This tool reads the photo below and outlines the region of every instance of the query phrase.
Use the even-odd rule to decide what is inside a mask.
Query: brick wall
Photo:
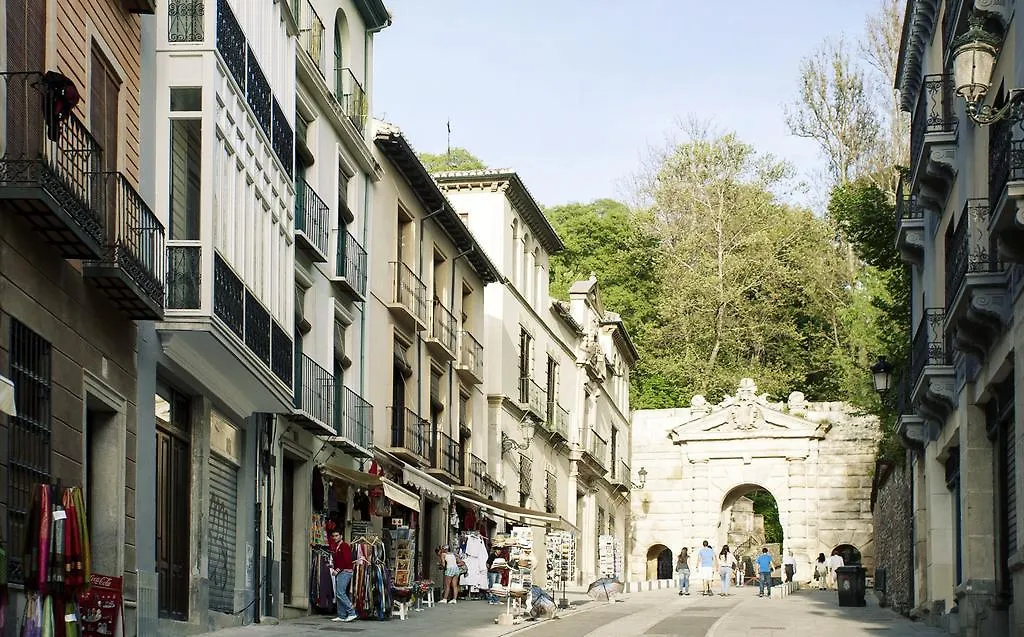
[[[905,614],[912,608],[912,481],[910,469],[893,464],[887,467],[879,464],[876,485],[876,496],[874,508],[875,561],[876,569],[884,568],[886,572],[885,595],[878,598],[895,611]]]

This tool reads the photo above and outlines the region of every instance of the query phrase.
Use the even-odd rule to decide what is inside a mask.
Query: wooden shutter
[[[104,150],[104,156],[102,170],[106,172],[115,172],[117,168],[119,115],[118,106],[120,86],[121,82],[101,52],[93,47],[91,53],[90,119],[91,132]]]
[[[43,71],[45,67],[46,31],[46,2],[35,0],[6,0],[7,72]],[[7,80],[7,154],[36,156],[42,136],[42,101],[39,93],[34,89],[29,88],[29,84],[37,79],[30,76],[13,76]]]

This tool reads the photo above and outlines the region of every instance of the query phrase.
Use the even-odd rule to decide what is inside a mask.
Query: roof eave
[[[621,319],[615,320],[606,320],[601,322],[601,325],[610,325],[616,328],[613,336],[613,340],[625,348],[631,357],[631,361],[630,368],[635,367],[636,362],[639,360],[639,355]]]
[[[378,32],[391,25],[392,21],[391,15],[384,4],[383,0],[355,0],[356,7],[366,27],[367,31],[373,33]]]

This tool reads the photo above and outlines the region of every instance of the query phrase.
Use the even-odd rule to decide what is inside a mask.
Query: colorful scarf
[[[50,550],[51,514],[51,488],[47,485],[40,485],[40,515],[38,529],[39,536],[33,540],[38,544],[38,566],[37,581],[38,590],[45,594],[47,590],[48,571]],[[28,541],[32,542],[31,536],[33,529],[29,526],[28,531],[31,537]]]
[[[82,490],[77,487],[72,487],[72,493],[73,501],[77,515],[76,522],[78,533],[79,553],[81,557],[82,585],[87,587],[91,579],[91,549],[88,531],[87,514]]]

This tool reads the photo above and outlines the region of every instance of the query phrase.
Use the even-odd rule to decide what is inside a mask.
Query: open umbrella
[[[622,592],[624,588],[623,583],[613,578],[601,578],[591,583],[588,588],[588,594],[596,601],[612,601],[612,596]]]
[[[556,613],[556,606],[553,598],[538,586],[532,586],[530,592],[530,616],[534,618],[554,618]]]

